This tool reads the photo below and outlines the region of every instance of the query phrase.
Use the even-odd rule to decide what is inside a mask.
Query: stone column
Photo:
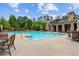
[[[53,31],[53,25],[51,28],[51,31]]]
[[[56,25],[56,32],[58,32],[58,25]]]
[[[53,30],[53,24],[50,24],[51,30],[52,32]]]
[[[74,31],[74,23],[71,23],[70,31]]]
[[[62,32],[65,32],[65,28],[63,23],[62,26]]]
[[[77,22],[77,31],[79,31],[79,22]]]

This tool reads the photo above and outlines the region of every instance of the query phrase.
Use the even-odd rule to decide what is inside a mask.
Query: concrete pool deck
[[[26,35],[22,35],[22,39],[20,33],[19,35],[16,35],[15,46],[16,46],[16,50],[15,50],[12,48],[11,50],[12,56],[79,56],[79,42],[75,42],[68,39],[67,40],[67,36],[66,35],[61,37],[62,36],[59,37],[51,38],[44,40],[28,40],[24,38],[25,36]],[[2,56],[9,56],[9,54],[7,53],[3,53]]]

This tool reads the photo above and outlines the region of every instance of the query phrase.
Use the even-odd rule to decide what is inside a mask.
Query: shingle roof
[[[61,24],[66,23],[70,23],[68,19],[64,19],[66,20],[61,20],[57,22],[54,21],[53,23],[56,24]],[[79,16],[77,16],[71,21],[75,23],[79,20]]]

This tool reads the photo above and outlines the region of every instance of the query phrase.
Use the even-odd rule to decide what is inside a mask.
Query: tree
[[[36,22],[32,22],[32,24],[31,28],[34,30],[36,30]]]
[[[56,23],[62,20],[61,16],[57,16],[55,20],[52,21],[55,23]]]
[[[68,18],[66,14],[65,16],[62,17],[62,20],[64,20]]]
[[[19,16],[17,19],[17,21],[20,27],[21,28],[19,29],[24,28],[24,24],[25,26],[24,21],[22,16]]]
[[[7,28],[7,30],[11,29],[11,27],[8,21],[6,20],[4,20],[6,19],[2,17],[0,20],[0,24],[2,25],[4,30],[6,30]]]
[[[40,24],[40,30],[45,30],[46,24],[47,23],[43,22]]]
[[[15,16],[13,15],[11,15],[9,19],[9,24],[10,22],[11,27],[15,28],[19,28],[19,25],[17,21]]]
[[[24,17],[19,16],[17,20],[19,24],[21,29],[24,28],[25,30],[30,29],[31,29],[32,22],[29,18],[28,20],[28,17],[24,16]]]
[[[45,22],[39,21],[36,21],[32,22],[32,29],[35,30],[39,31],[42,30],[42,31],[45,30],[45,24],[46,26]]]

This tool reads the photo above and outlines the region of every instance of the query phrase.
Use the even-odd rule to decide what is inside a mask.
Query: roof
[[[78,16],[74,17],[75,18],[71,21],[67,20],[69,19],[64,19],[63,21],[63,19],[57,22],[53,21],[53,24],[61,24],[65,23],[63,24],[73,23],[71,22],[77,23],[78,19],[79,21],[79,16]]]

